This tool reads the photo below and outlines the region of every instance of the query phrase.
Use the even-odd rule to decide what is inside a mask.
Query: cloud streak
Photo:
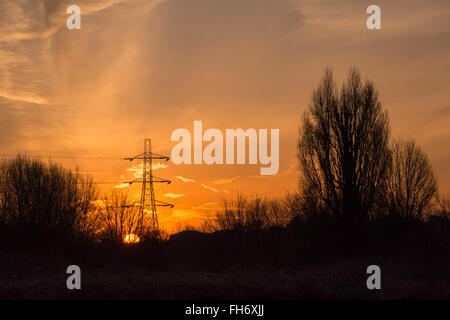
[[[214,188],[204,184],[201,184],[202,187],[208,190],[212,191],[216,193],[219,192],[218,190]]]
[[[122,183],[120,184],[113,187],[117,189],[126,188],[130,186],[130,183]]]
[[[238,177],[228,178],[229,179],[223,178],[219,179],[214,181],[215,184],[227,184],[231,183],[236,180],[240,178],[240,176],[236,176]]]
[[[163,195],[166,197],[172,198],[174,199],[179,198],[184,196],[184,194],[167,193],[166,193]]]
[[[4,91],[0,91],[0,97],[2,97],[6,99],[14,101],[25,102],[34,104],[38,104],[42,105],[50,103],[48,102],[50,101],[46,98],[37,96],[33,94],[25,95],[20,95]]]
[[[195,180],[193,179],[187,178],[180,176],[176,176],[174,177],[184,182],[195,182]]]

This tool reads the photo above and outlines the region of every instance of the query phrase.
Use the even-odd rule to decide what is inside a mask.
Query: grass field
[[[221,270],[177,270],[176,266],[168,270],[150,270],[142,267],[122,265],[107,267],[80,265],[82,277],[82,290],[67,290],[66,285],[67,274],[65,272],[68,262],[45,260],[15,253],[6,259],[3,254],[0,281],[0,299],[7,299],[226,299],[450,299],[450,273],[448,269],[442,269],[425,272],[423,266],[389,261],[380,262],[373,260],[370,264],[379,264],[381,268],[381,290],[367,290],[366,285],[366,269],[370,263],[356,260],[350,260],[333,263],[324,263],[305,266],[295,269],[264,267],[243,268],[232,267]]]

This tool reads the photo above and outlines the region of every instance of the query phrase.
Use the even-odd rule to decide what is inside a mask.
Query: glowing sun
[[[141,240],[140,239],[137,235],[133,234],[127,234],[124,238],[124,243],[137,243]]]

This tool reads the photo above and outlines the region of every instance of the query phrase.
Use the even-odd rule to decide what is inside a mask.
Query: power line
[[[155,199],[154,188],[153,183],[164,183],[171,184],[170,180],[154,176],[153,173],[153,160],[161,160],[168,161],[169,157],[152,152],[151,139],[144,139],[144,152],[132,157],[116,157],[94,156],[86,156],[82,157],[78,156],[50,155],[25,155],[30,157],[54,159],[73,160],[126,160],[130,162],[137,160],[142,160],[143,169],[142,178],[137,178],[130,181],[104,181],[115,173],[128,165],[129,164],[122,165],[109,174],[105,176],[99,181],[85,181],[86,184],[92,183],[95,184],[126,184],[131,185],[135,183],[142,183],[141,200],[139,204],[131,204],[124,207],[128,207],[140,205],[139,224],[138,228],[142,233],[144,212],[144,208],[150,208],[152,216],[151,227],[153,230],[157,230],[159,226],[156,207],[174,207],[174,205]],[[14,158],[18,155],[2,154],[0,158]]]
[[[55,155],[34,155],[24,154],[24,156],[34,157],[41,158],[60,159],[75,160],[123,160],[126,158],[116,157],[97,157],[93,156],[87,157],[65,156]],[[3,154],[5,155],[0,155],[0,157],[5,158],[13,158],[17,157],[17,155],[13,155]]]
[[[113,171],[106,175],[101,178],[100,181],[96,182],[98,184],[107,184],[109,183],[104,183],[106,179],[111,178],[114,174],[123,169],[126,167],[129,167],[129,165],[127,162],[126,164],[122,164],[113,170]],[[124,183],[122,182],[116,182],[115,183],[111,183],[111,184]]]

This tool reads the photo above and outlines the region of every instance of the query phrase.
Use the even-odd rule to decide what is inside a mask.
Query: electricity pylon
[[[124,158],[125,160],[134,161],[132,160],[142,159],[143,171],[142,180],[134,180],[129,184],[136,182],[141,182],[142,186],[139,216],[138,230],[142,232],[143,230],[143,223],[145,212],[150,210],[151,218],[151,222],[150,227],[153,231],[158,230],[159,227],[156,207],[172,207],[175,205],[161,201],[155,199],[153,183],[166,183],[171,184],[170,180],[160,178],[153,176],[153,160],[156,159],[168,161],[169,157],[154,153],[152,151],[151,139],[145,139],[144,142],[144,153],[143,153],[131,158]]]

